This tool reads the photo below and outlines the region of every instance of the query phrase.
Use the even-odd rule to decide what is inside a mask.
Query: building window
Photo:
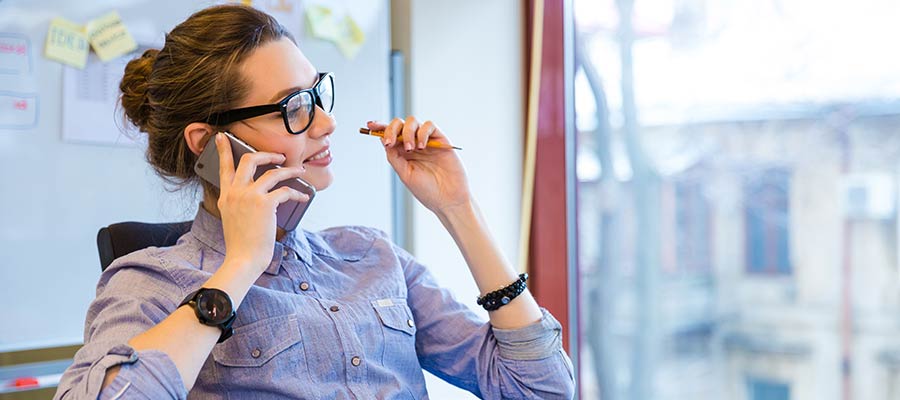
[[[754,378],[748,378],[748,400],[790,400],[790,388],[787,384],[780,382],[771,380]]]
[[[704,194],[702,185],[696,181],[688,181],[676,183],[676,201],[678,236],[677,235],[679,271],[710,271],[710,241],[712,237],[710,233],[710,215],[709,204]]]
[[[698,177],[688,173],[684,178],[665,183],[662,192],[662,224],[663,236],[662,247],[663,257],[662,264],[665,271],[671,273],[689,273],[698,272],[705,273],[710,271],[712,239],[711,224],[711,208],[709,202],[704,193],[704,186]]]
[[[769,168],[747,178],[744,183],[744,204],[747,272],[751,273],[764,274],[787,275],[792,273],[789,244],[790,236],[790,209],[789,204],[790,174],[785,168]]]

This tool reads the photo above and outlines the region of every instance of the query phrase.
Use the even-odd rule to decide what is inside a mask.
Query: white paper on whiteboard
[[[0,130],[22,130],[34,128],[37,124],[38,120],[38,109],[39,103],[36,93],[20,93],[0,90]]]
[[[14,75],[25,74],[30,74],[32,71],[31,56],[31,46],[28,37],[18,33],[6,33],[0,32],[0,74],[10,74]]]
[[[121,111],[116,108],[119,91],[118,86],[123,76],[127,62],[142,52],[145,47],[140,47],[137,52],[103,63],[93,52],[89,55],[86,67],[82,70],[63,66],[62,103],[62,136],[64,141],[80,143],[125,146],[135,146],[140,144],[126,135]]]

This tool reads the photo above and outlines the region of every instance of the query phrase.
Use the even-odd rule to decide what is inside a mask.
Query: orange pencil
[[[429,139],[426,143],[426,148],[449,149],[462,150],[461,148],[454,146],[448,145],[433,139]],[[361,134],[382,137],[384,136],[384,131],[372,131],[367,128],[360,128],[359,131]],[[402,134],[395,139],[398,141],[402,141]]]

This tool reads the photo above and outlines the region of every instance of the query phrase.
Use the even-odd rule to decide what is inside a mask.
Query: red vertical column
[[[530,289],[540,304],[547,309],[560,321],[564,328],[564,346],[569,353],[569,335],[568,270],[567,265],[568,259],[566,206],[567,202],[566,171],[565,99],[564,46],[564,0],[544,0],[543,39],[541,65],[537,131],[537,146],[529,258]],[[532,29],[531,22],[534,6],[532,1],[527,1],[526,30],[526,60],[530,60]]]

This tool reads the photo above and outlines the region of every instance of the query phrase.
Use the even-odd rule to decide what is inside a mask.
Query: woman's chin
[[[322,191],[326,189],[332,184],[333,180],[333,175],[330,170],[325,173],[318,174],[303,179],[308,183],[314,187],[315,187],[317,192]]]

